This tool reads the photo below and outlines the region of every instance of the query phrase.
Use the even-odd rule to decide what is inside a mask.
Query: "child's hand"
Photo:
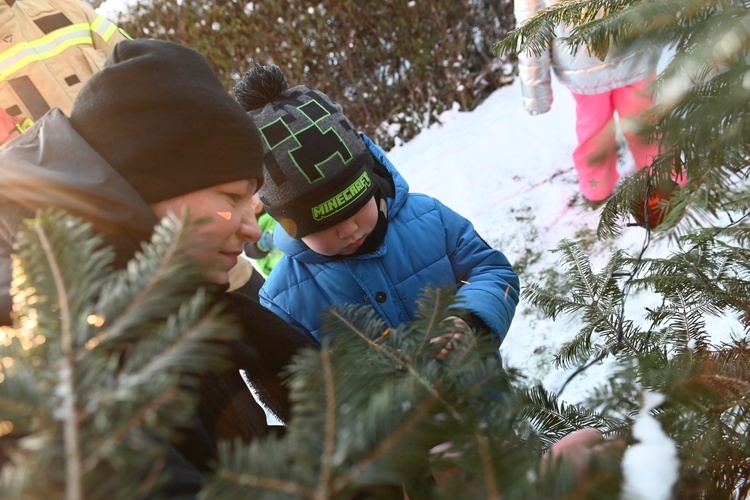
[[[465,335],[471,335],[472,331],[469,325],[461,318],[455,316],[451,316],[442,321],[445,323],[450,323],[453,328],[452,332],[436,337],[430,340],[430,344],[442,344],[443,346],[441,350],[435,355],[435,358],[442,361],[446,358],[450,351],[455,348],[455,341],[462,338]]]
[[[261,252],[267,253],[274,249],[275,245],[273,239],[273,233],[267,231],[262,233],[261,237],[256,245]]]
[[[568,462],[572,467],[578,481],[582,483],[586,481],[588,470],[591,462],[595,455],[621,455],[625,447],[625,442],[620,439],[606,439],[596,428],[583,428],[570,433],[552,446],[548,453],[542,456],[541,469],[543,473],[550,469],[551,461],[562,459]]]

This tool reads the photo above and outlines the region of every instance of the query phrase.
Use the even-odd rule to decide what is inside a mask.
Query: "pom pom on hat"
[[[279,67],[274,65],[262,66],[256,63],[248,71],[244,76],[243,79],[234,86],[233,90],[235,97],[244,109],[249,112],[262,107],[271,102],[283,92],[288,89],[288,84],[284,76]]]
[[[264,66],[254,65],[234,88],[235,97],[253,119],[260,130],[264,148],[264,184],[259,192],[260,198],[268,214],[279,222],[290,236],[297,238],[332,227],[357,213],[374,194],[372,171],[373,159],[355,128],[342,112],[341,106],[321,92],[306,86],[289,87],[280,69],[273,65]]]
[[[77,132],[150,204],[199,190],[234,181],[254,178],[263,182],[262,159],[263,149],[257,127],[223,86],[203,55],[196,51],[172,42],[144,39],[118,42],[102,68],[85,83],[73,103],[70,120]]]

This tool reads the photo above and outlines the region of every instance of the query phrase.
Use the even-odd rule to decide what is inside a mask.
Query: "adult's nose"
[[[244,210],[242,214],[241,224],[238,230],[238,235],[240,236],[240,240],[244,242],[257,242],[260,238],[262,234],[262,230],[260,228],[254,211],[252,208],[248,208],[248,210]]]

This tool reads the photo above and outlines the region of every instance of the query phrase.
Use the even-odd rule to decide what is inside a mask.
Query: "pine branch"
[[[56,250],[69,242],[70,236],[82,236],[91,230],[90,225],[83,225],[71,234],[61,233],[60,228],[64,228],[66,222],[62,215],[47,211],[27,224],[28,229],[19,236],[18,248],[20,252],[33,252],[36,257],[24,282],[36,291],[34,304],[46,302],[54,316],[54,324],[59,325],[59,357],[56,366],[57,387],[55,392],[61,400],[61,408],[54,417],[62,421],[65,456],[65,497],[72,500],[82,498],[82,465],[81,438],[78,427],[80,420],[75,382],[76,359],[75,352],[79,335],[74,334],[73,317],[79,314],[78,306],[69,293],[69,289],[75,290],[86,286],[72,274],[64,256],[60,260],[60,254]],[[102,263],[97,265],[84,264],[84,273],[102,268],[111,255],[107,252],[96,254],[93,262]],[[22,313],[29,314],[23,305],[19,308]],[[87,247],[92,248],[100,242],[95,241]],[[22,256],[18,260],[23,267],[24,260]],[[72,269],[78,271],[78,266]]]
[[[74,374],[74,364],[73,359],[74,347],[69,304],[61,271],[56,262],[50,244],[42,227],[38,222],[34,226],[34,231],[39,239],[40,245],[44,253],[48,258],[53,280],[55,285],[60,314],[60,336],[62,355],[58,390],[62,395],[62,407],[63,433],[65,453],[66,479],[66,499],[75,500],[82,498],[82,487],[81,454],[79,448],[78,418],[73,378]]]
[[[525,463],[505,456],[503,449],[523,446],[514,436],[513,423],[517,417],[510,385],[513,375],[500,372],[495,345],[488,339],[467,335],[443,363],[433,358],[435,352],[424,339],[442,335],[453,327],[443,319],[456,313],[454,295],[442,289],[426,291],[418,306],[422,314],[415,322],[391,329],[384,335],[382,322],[373,321],[372,308],[357,306],[339,306],[330,311],[324,326],[326,351],[301,354],[292,366],[290,384],[294,406],[290,426],[284,438],[268,443],[257,442],[242,452],[223,452],[220,476],[209,484],[208,495],[241,494],[273,497],[294,490],[299,497],[347,498],[358,493],[393,495],[416,489],[429,496],[433,487],[419,479],[431,469],[444,470],[454,467],[457,459],[470,472],[472,488],[494,495],[510,483],[504,478]],[[431,455],[430,449],[442,443],[457,451],[459,458],[443,455]],[[280,470],[269,464],[289,463],[286,453],[293,453],[292,470],[287,466]],[[334,421],[336,432],[320,432]],[[462,483],[452,483],[440,487],[451,489]],[[320,373],[330,373],[323,378],[329,382],[320,381]]]
[[[333,376],[333,372],[329,358],[328,351],[324,349],[320,351],[326,397],[326,424],[324,428],[324,447],[321,459],[321,472],[314,498],[324,499],[328,497],[329,493],[328,485],[331,480],[332,468],[334,461],[334,443],[336,424],[336,414],[335,409],[336,403],[336,399]]]
[[[522,415],[530,421],[536,430],[540,432],[540,437],[546,449],[573,430],[589,427],[594,427],[606,434],[616,429],[623,427],[623,422],[615,419],[609,418],[578,405],[571,405],[558,401],[556,396],[538,385],[524,392],[521,401],[523,406]]]
[[[14,454],[13,465],[3,465],[1,494],[10,497],[47,497],[54,491],[66,491],[66,497],[143,496],[162,483],[166,438],[193,418],[196,376],[221,365],[226,352],[216,342],[236,337],[238,332],[223,306],[212,306],[213,297],[197,286],[203,282],[201,273],[186,251],[194,226],[184,226],[180,220],[168,220],[127,271],[116,273],[110,267],[113,254],[91,230],[91,226],[55,211],[43,211],[19,233],[13,287],[17,326],[9,330],[12,341],[13,370],[3,370],[4,379],[0,385],[0,421],[12,421],[15,440],[3,451]],[[31,476],[32,470],[47,470],[45,477]],[[130,307],[135,300],[148,310]],[[155,271],[141,275],[138,267]]]
[[[531,283],[522,291],[522,297],[554,319],[559,312],[581,313],[584,325],[571,342],[560,351],[554,360],[557,365],[565,367],[584,361],[592,355],[592,350],[598,347],[591,340],[600,338],[611,345],[612,349],[600,350],[597,360],[607,353],[616,352],[622,342],[629,342],[622,334],[622,321],[620,311],[623,300],[623,292],[616,281],[622,276],[627,276],[623,269],[626,260],[622,252],[615,252],[600,273],[595,274],[590,267],[590,262],[579,244],[564,239],[554,251],[559,253],[569,279],[565,286],[570,293],[570,298],[545,291],[539,285]]]
[[[585,323],[572,342],[563,348],[555,359],[558,364],[594,362],[611,353],[616,356],[614,378],[598,388],[589,403],[623,419],[622,428],[626,436],[634,396],[644,390],[655,390],[666,396],[666,402],[654,412],[665,432],[678,444],[682,463],[675,495],[726,498],[748,490],[748,428],[746,337],[750,329],[750,269],[747,250],[750,197],[747,180],[750,134],[747,54],[750,50],[749,12],[746,0],[638,0],[614,4],[611,11],[592,12],[601,2],[561,2],[518,28],[497,47],[503,51],[544,50],[557,23],[574,21],[577,27],[564,42],[579,50],[585,46],[601,58],[613,42],[622,48],[633,42],[672,47],[674,55],[656,81],[660,102],[650,115],[642,136],[660,144],[660,154],[650,167],[626,178],[605,205],[597,232],[600,240],[619,236],[634,214],[643,213],[648,197],[670,183],[674,172],[687,175],[687,183],[660,205],[664,218],[657,228],[646,228],[641,254],[611,262],[610,277],[597,283],[587,269],[584,255],[567,249],[563,259],[571,281],[565,294],[533,284],[524,290],[524,296],[554,319],[561,313],[576,314]],[[737,335],[742,340],[730,345],[712,346],[709,340],[722,331],[707,331],[707,316],[738,316],[745,331]],[[646,328],[634,326],[640,322],[625,318],[624,309],[630,290],[656,295],[661,304],[642,313],[650,325]],[[677,250],[666,258],[650,258],[645,254],[652,238],[668,238]],[[558,408],[552,408],[552,418],[540,417],[541,427],[556,428]],[[608,317],[594,306],[621,310]],[[618,297],[616,279],[626,278]]]
[[[580,26],[588,26],[587,22],[596,24],[600,13],[610,15],[620,11],[630,4],[636,3],[632,0],[565,0],[554,4],[542,10],[536,15],[521,26],[510,32],[506,38],[495,46],[494,51],[499,55],[506,55],[510,53],[518,53],[526,51],[538,55],[546,49],[554,35],[555,28],[560,24]],[[597,39],[592,41],[590,48],[593,52],[601,52],[604,46],[608,46],[608,40]],[[577,45],[577,41],[571,35],[571,43]]]

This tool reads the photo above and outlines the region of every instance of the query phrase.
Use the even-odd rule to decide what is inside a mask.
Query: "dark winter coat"
[[[72,128],[67,117],[56,109],[47,114],[13,144],[0,152],[0,287],[3,297],[0,307],[0,324],[9,324],[10,299],[8,291],[10,282],[10,254],[18,227],[22,220],[33,215],[36,208],[54,206],[92,222],[95,228],[117,252],[117,263],[121,265],[128,261],[142,242],[149,238],[156,220],[145,202]],[[212,373],[205,377],[196,425],[182,444],[176,443],[169,470],[175,477],[168,490],[168,495],[196,493],[215,455],[217,441],[238,439],[247,442],[273,431],[266,423],[266,414],[256,402],[240,374],[241,369],[253,383],[266,406],[284,422],[290,411],[287,390],[280,382],[279,373],[299,348],[318,346],[246,295],[230,293],[220,295],[227,303],[227,309],[238,315],[243,327],[243,337],[231,346],[232,366],[222,373]]]
[[[365,143],[376,160],[387,169],[395,185],[395,196],[388,199],[388,223],[385,238],[374,252],[334,259],[315,253],[300,240],[293,239],[278,225],[275,231],[275,244],[286,254],[277,264],[260,291],[261,303],[288,322],[320,339],[321,313],[337,303],[371,305],[389,326],[394,327],[415,319],[417,301],[426,286],[440,287],[461,284],[457,294],[464,301],[462,307],[474,314],[502,342],[508,330],[519,298],[519,279],[503,253],[490,247],[476,232],[471,222],[432,197],[411,193],[407,184],[379,147],[363,136]]]

